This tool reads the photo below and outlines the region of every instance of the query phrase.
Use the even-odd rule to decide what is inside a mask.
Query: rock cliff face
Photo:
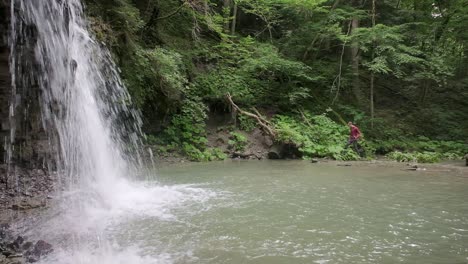
[[[15,44],[21,52],[15,55],[15,60],[23,62],[21,69],[14,67],[17,69],[15,81],[15,93],[12,89],[12,77],[10,71],[10,51],[8,38],[10,26],[11,9],[10,0],[0,0],[0,134],[2,147],[0,151],[2,155],[1,163],[5,162],[6,153],[3,144],[10,139],[10,132],[13,128],[15,132],[14,143],[12,147],[12,161],[15,163],[25,165],[29,167],[37,167],[42,166],[47,155],[48,145],[47,136],[43,128],[41,120],[41,111],[39,103],[40,94],[40,90],[37,84],[36,77],[38,72],[34,60],[34,46],[36,39],[35,26],[26,24],[22,21],[17,21],[16,27],[23,30],[20,38],[15,40]],[[14,120],[9,119],[11,101],[14,102]]]
[[[11,79],[9,67],[9,51],[8,42],[9,12],[9,1],[5,0],[0,0],[0,137],[2,142],[4,142],[4,138],[9,135],[9,122],[8,118],[9,106],[9,101],[11,93]],[[4,152],[3,146],[0,150],[3,158]]]
[[[38,71],[34,61],[35,25],[27,25],[22,21],[17,21],[17,26],[23,30],[20,37],[15,40],[15,46],[20,52],[14,56],[16,61],[21,62],[22,67],[14,67],[17,69],[14,89],[12,83],[12,75],[10,71],[10,58],[9,31],[11,27],[11,0],[0,0],[0,216],[0,225],[3,221],[7,221],[11,219],[1,219],[5,215],[13,215],[4,211],[8,208],[12,210],[20,210],[33,208],[29,205],[38,206],[45,206],[46,197],[48,193],[52,191],[55,180],[51,178],[56,174],[48,172],[46,164],[47,155],[50,155],[47,137],[42,124],[40,104],[40,90],[37,84]],[[13,166],[7,166],[7,148],[12,148],[12,155],[10,161]],[[14,119],[10,119],[10,103],[14,101]],[[14,143],[9,146],[11,131],[15,131]],[[0,264],[4,256],[0,254]],[[2,240],[0,236],[0,249]],[[19,203],[15,201],[24,201]]]

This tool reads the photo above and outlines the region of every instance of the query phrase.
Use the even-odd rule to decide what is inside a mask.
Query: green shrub
[[[453,159],[457,159],[463,157],[464,153],[468,153],[468,146],[462,142],[458,141],[441,141],[431,140],[425,137],[419,137],[415,138],[400,139],[380,140],[376,140],[372,141],[371,145],[375,148],[377,153],[381,154],[385,154],[389,153],[393,151],[410,152],[434,152],[439,153],[446,156],[446,158]]]
[[[440,161],[442,155],[438,153],[432,152],[422,152],[406,153],[398,151],[395,151],[388,154],[387,157],[393,160],[400,162],[408,162],[429,163],[435,163]]]
[[[228,141],[229,147],[235,150],[236,151],[244,151],[245,147],[247,146],[248,142],[247,138],[242,134],[238,132],[231,132],[230,135],[230,140]]]
[[[348,128],[335,122],[325,115],[312,115],[306,112],[302,118],[292,116],[276,115],[273,120],[277,133],[277,139],[280,143],[291,144],[295,145],[302,154],[304,158],[317,157],[327,157],[339,160],[355,160],[360,158],[352,149],[345,149],[348,135]]]
[[[242,115],[240,115],[238,116],[239,124],[240,129],[248,132],[252,131],[257,125],[256,121],[253,119],[249,117]]]
[[[418,153],[415,155],[416,157],[417,162],[422,163],[435,163],[440,161],[441,159],[441,154],[433,152],[421,152],[423,153]]]
[[[393,151],[395,152],[391,152],[386,156],[390,159],[400,162],[414,162],[416,161],[416,157],[413,154],[409,153],[405,153],[398,151]]]

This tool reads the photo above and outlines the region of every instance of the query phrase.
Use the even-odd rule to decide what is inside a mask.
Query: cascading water
[[[49,263],[155,263],[155,259],[132,256],[128,249],[118,249],[105,238],[105,229],[117,220],[116,216],[128,211],[161,217],[168,216],[163,206],[176,204],[184,200],[184,196],[190,188],[151,186],[133,183],[127,179],[136,172],[141,160],[139,149],[140,121],[138,114],[129,107],[130,98],[111,59],[110,53],[93,39],[87,30],[81,0],[11,0],[11,32],[10,36],[11,56],[10,62],[13,79],[13,98],[20,85],[23,90],[34,84],[40,88],[40,104],[43,126],[48,135],[50,150],[53,154],[49,166],[60,174],[62,191],[57,203],[57,217],[45,221],[32,232],[40,238],[46,237],[57,245],[54,255],[44,262]],[[11,119],[15,120],[15,105],[12,99]]]
[[[87,32],[80,0],[52,1],[13,0],[12,5],[12,68],[26,67],[23,60],[17,58],[23,56],[21,48],[17,43],[25,39],[24,35],[28,27],[34,31],[34,59],[38,73],[35,77],[41,91],[41,105],[43,125],[49,133],[49,137],[53,138],[55,133],[59,149],[56,153],[57,170],[64,172],[68,178],[68,184],[88,188],[96,189],[101,195],[113,183],[128,174],[132,167],[124,151],[130,142],[136,150],[139,127],[139,120],[136,114],[128,110],[126,105],[129,101],[129,97],[107,52],[100,47]],[[133,133],[129,133],[128,126],[124,125],[129,116],[132,120],[128,123],[134,124]],[[122,137],[130,134],[129,140],[124,143]],[[16,75],[15,79],[25,77]]]

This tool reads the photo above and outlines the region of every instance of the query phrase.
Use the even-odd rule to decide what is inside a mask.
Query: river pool
[[[403,166],[381,166],[375,165],[339,166],[335,163],[315,164],[304,161],[231,161],[223,162],[181,164],[160,168],[134,191],[123,194],[118,209],[92,216],[106,220],[102,227],[102,235],[108,242],[109,253],[105,256],[95,257],[100,253],[80,254],[79,259],[62,257],[60,263],[229,263],[235,264],[248,263],[268,264],[283,263],[397,263],[425,264],[430,263],[468,263],[468,175],[466,170],[452,171],[445,170],[417,171],[406,171]]]

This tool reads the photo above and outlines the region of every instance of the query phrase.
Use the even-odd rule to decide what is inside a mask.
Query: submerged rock
[[[54,251],[52,245],[42,240],[37,241],[35,244],[30,241],[26,241],[24,237],[18,235],[14,240],[10,230],[2,228],[0,234],[0,264],[16,264],[31,263],[38,262],[40,258]]]
[[[52,245],[42,240],[39,240],[35,245],[31,253],[34,255],[39,257],[42,256],[46,255],[52,252],[53,250]]]
[[[26,263],[25,259],[20,255],[16,256],[12,256],[8,257],[0,263],[1,264],[22,264]]]

